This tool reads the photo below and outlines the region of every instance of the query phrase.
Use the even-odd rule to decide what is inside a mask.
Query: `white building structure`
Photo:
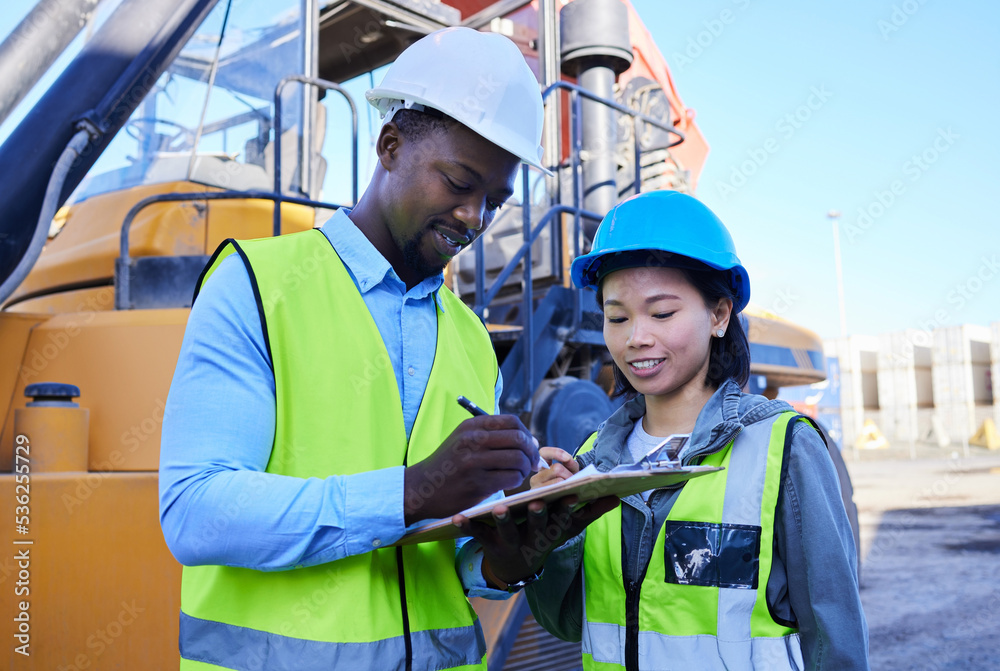
[[[970,324],[938,328],[932,331],[913,329],[874,336],[857,335],[826,341],[824,345],[826,357],[838,357],[841,371],[841,412],[845,448],[852,445],[867,420],[872,420],[890,443],[936,442],[941,445],[961,444],[972,436],[988,417],[1000,425],[1000,321],[987,327]]]

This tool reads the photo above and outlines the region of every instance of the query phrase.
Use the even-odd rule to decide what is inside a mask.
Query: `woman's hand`
[[[562,481],[567,479],[579,471],[580,467],[578,462],[566,451],[556,447],[542,447],[539,455],[551,464],[550,468],[542,470],[530,477],[530,485],[532,489]]]

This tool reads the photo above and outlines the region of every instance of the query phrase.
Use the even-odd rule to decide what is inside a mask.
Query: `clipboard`
[[[616,495],[621,498],[648,490],[670,486],[723,469],[719,467],[705,466],[681,466],[671,461],[649,464],[620,467],[608,472],[601,472],[590,466],[566,480],[522,492],[502,500],[518,523],[526,519],[528,503],[541,499],[548,504],[569,495],[579,496],[578,507],[603,496]],[[405,545],[453,539],[462,535],[461,531],[452,524],[451,517],[430,521],[406,533],[395,545]],[[491,513],[499,501],[493,501],[468,508],[460,513],[471,519],[491,523],[493,519]]]

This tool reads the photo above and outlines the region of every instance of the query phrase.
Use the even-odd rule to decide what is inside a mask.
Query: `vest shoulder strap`
[[[464,335],[476,338],[476,342],[468,344],[477,351],[490,353],[495,352],[489,332],[480,317],[446,286],[442,285],[437,293],[438,300],[444,311],[446,317],[454,323]],[[495,355],[493,359],[495,368],[494,385],[499,378],[500,370]]]
[[[248,257],[246,248],[255,248],[260,246],[286,253],[304,245],[309,246],[317,244],[322,239],[325,243],[325,236],[318,228],[306,231],[274,237],[241,241],[231,238],[224,240],[213,253],[198,279],[192,301],[193,305],[205,283],[225,259],[234,253],[240,257],[248,274],[260,321],[269,364],[273,371],[273,359],[264,306],[258,281],[253,266]],[[316,238],[317,233],[321,238]]]
[[[257,308],[269,365],[273,369],[273,360],[263,304],[256,276],[244,250],[234,238],[228,238],[221,243],[210,258],[200,275],[196,284],[192,300],[192,306],[197,299],[204,284],[227,257],[234,253],[240,257],[248,274],[255,302]]]
[[[594,432],[585,440],[583,444],[579,447],[574,456],[578,457],[592,450],[594,447],[598,433]]]

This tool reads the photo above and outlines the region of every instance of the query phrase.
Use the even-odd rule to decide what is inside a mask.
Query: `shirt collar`
[[[740,403],[743,396],[739,386],[731,380],[726,380],[713,394],[700,411],[690,438],[679,454],[684,465],[692,465],[694,457],[718,451],[744,427],[740,414]],[[633,429],[634,423],[644,415],[646,410],[645,397],[638,393],[614,412],[599,428],[602,444],[610,446],[599,451],[595,449],[595,462],[599,470],[605,471],[623,463],[633,463],[630,451],[624,448],[628,435]]]
[[[389,263],[348,216],[351,210],[347,208],[341,208],[323,225],[321,229],[346,266],[360,292],[364,294],[379,284],[389,284],[401,294],[406,293],[419,300],[433,294],[439,309],[444,310],[443,304],[437,294],[443,283],[443,273],[426,278],[407,292],[404,284]]]

